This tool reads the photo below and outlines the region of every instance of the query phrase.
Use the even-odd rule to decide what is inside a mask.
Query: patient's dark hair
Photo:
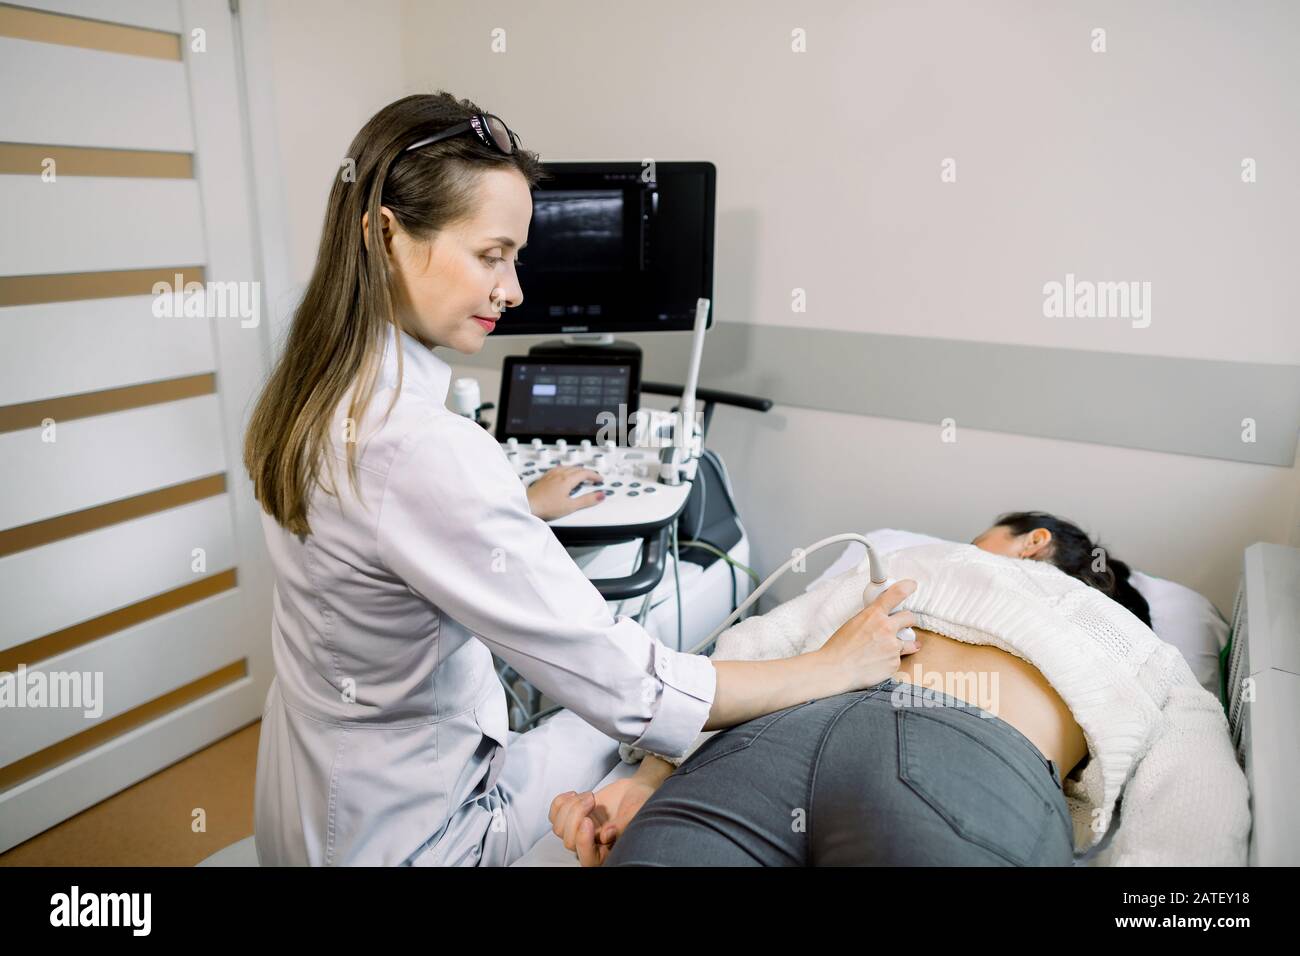
[[[1061,570],[1105,594],[1126,608],[1150,628],[1151,622],[1149,604],[1129,581],[1131,570],[1127,564],[1114,557],[1098,542],[1093,542],[1086,533],[1075,524],[1045,512],[1030,511],[1003,514],[996,521],[994,526],[1005,526],[1017,537],[1042,527],[1051,533],[1052,537],[1045,559]],[[1103,548],[1105,571],[1094,571],[1094,548]]]

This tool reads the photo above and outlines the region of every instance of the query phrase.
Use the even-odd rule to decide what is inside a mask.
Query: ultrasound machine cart
[[[612,380],[637,382],[640,355],[625,353],[604,362],[601,354],[555,352],[544,346],[528,356],[506,358],[496,432],[510,461],[526,485],[551,468],[565,463],[596,467],[593,458],[614,457],[600,486],[575,488],[575,496],[600,488],[610,496],[598,505],[550,522],[550,527],[618,615],[627,612],[667,646],[682,649],[693,646],[746,598],[752,589],[748,539],[738,513],[729,476],[720,456],[703,447],[692,479],[670,487],[659,478],[665,448],[654,448],[653,439],[670,437],[662,420],[682,411],[677,405],[634,432],[629,443],[611,448],[571,437],[544,442],[535,437],[522,445],[507,423],[513,416],[519,425],[537,420],[533,414],[518,415],[521,389],[526,399],[539,389],[550,398],[552,384],[600,379],[600,372]],[[546,708],[540,692],[500,659],[496,664],[510,703],[511,729],[520,730],[554,710]],[[771,407],[771,400],[712,389],[694,389],[702,447],[718,404],[765,412]],[[687,387],[667,383],[641,382],[639,393],[681,398]],[[630,498],[616,505],[619,494],[643,498],[659,495],[652,512]],[[628,397],[635,405],[639,389],[631,388]]]
[[[607,494],[601,503],[549,522],[551,529],[618,615],[626,612],[666,645],[684,650],[697,644],[749,595],[757,579],[748,567],[749,547],[723,460],[703,445],[717,404],[765,412],[771,400],[697,387],[704,334],[711,321],[716,168],[709,162],[546,163],[546,176],[533,190],[534,215],[520,273],[528,294],[492,334],[566,335],[504,359],[494,434],[525,485],[551,468],[572,463],[600,472],[601,482],[575,489],[575,496],[599,488]],[[615,333],[693,332],[692,351],[685,385],[640,381],[641,347],[615,337]],[[521,732],[558,709],[500,659],[495,662],[509,701],[511,729]],[[682,399],[672,412],[640,408],[641,393]]]

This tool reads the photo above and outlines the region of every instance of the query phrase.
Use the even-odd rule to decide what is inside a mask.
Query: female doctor
[[[874,685],[898,669],[902,644],[895,633],[915,623],[909,611],[890,612],[906,596],[908,581],[889,590],[815,652],[780,661],[718,662],[665,648],[629,617],[616,618],[544,522],[579,508],[599,505],[599,492],[571,500],[569,492],[593,471],[557,467],[525,491],[494,439],[480,425],[445,408],[451,369],[434,347],[472,355],[522,296],[514,255],[525,246],[540,163],[499,120],[465,100],[442,94],[406,96],[379,111],[357,134],[330,192],[317,261],[282,351],[250,419],[243,456],[259,502],[275,578],[271,637],[275,670],[261,724],[255,796],[255,842],[262,865],[509,864],[546,832],[553,797],[593,786],[616,762],[616,740],[668,757],[682,754],[701,730],[723,728],[805,701]],[[523,735],[507,734],[507,704],[492,662],[493,651],[567,711]],[[654,790],[634,780],[613,793],[629,813]],[[579,852],[592,853],[592,824],[587,820],[576,834]]]

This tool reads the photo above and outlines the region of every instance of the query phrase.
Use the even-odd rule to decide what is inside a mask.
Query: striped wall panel
[[[7,610],[0,622],[0,651],[231,567],[234,561],[229,500],[222,494],[0,557],[0,602]]]
[[[62,144],[78,146],[192,152],[194,147],[186,76],[183,62],[16,39],[0,34],[0,86],[7,90],[23,89],[23,95],[0,97],[0,126],[6,141],[20,143]]]
[[[118,25],[142,27],[154,31],[176,34],[181,33],[181,21],[178,0],[40,0],[34,3],[27,0],[18,0],[9,6],[49,13],[60,14]]]
[[[231,663],[228,645],[222,637],[237,626],[237,595],[228,590],[201,603],[184,608],[29,667],[28,673],[55,674],[76,675],[93,689],[95,674],[115,675],[83,700],[92,702],[91,718],[84,707],[51,708],[40,712],[40,720],[29,719],[34,712],[7,708],[0,711],[0,768],[25,759],[95,726],[98,721],[112,720]],[[123,661],[133,662],[130,668],[121,667]]]
[[[0,433],[0,458],[13,464],[0,473],[0,528],[12,529],[224,472],[226,467],[221,440],[220,410],[213,394],[55,424],[52,437],[50,427]]]
[[[248,724],[248,712],[257,712],[265,692],[248,676],[240,676],[235,668],[226,669],[125,715],[116,725],[104,723],[106,733],[116,734],[106,741],[71,738],[65,752],[46,752],[44,760],[32,759],[0,769],[0,850],[6,849],[162,769],[181,758]]]
[[[54,302],[0,309],[0,322],[6,347],[0,354],[0,406],[32,403],[62,395],[101,391],[211,372],[216,368],[211,333],[208,320],[153,316],[153,296],[136,295],[111,298]]]
[[[205,262],[206,256],[198,186],[193,179],[152,179],[60,176],[56,182],[45,182],[37,176],[0,175],[0,203],[15,223],[26,223],[26,228],[0,231],[0,276],[125,270]]]
[[[236,409],[245,403],[251,375],[238,364],[259,356],[248,336],[233,336],[210,317],[159,314],[155,285],[229,280],[213,273],[213,243],[236,280],[248,281],[249,222],[240,218],[242,172],[230,166],[241,146],[230,14],[224,0],[47,0],[0,4],[0,87],[18,93],[0,98],[0,319],[0,461],[0,679],[17,673],[101,675],[103,712],[88,719],[80,709],[0,709],[0,852],[257,717],[265,687],[263,651],[250,637],[251,595],[264,593],[256,566],[241,587],[238,557],[250,553],[246,478],[233,482],[232,398],[217,387],[237,383]],[[192,60],[185,44],[195,22],[211,35],[213,51]],[[207,179],[199,179],[199,141],[209,162]]]

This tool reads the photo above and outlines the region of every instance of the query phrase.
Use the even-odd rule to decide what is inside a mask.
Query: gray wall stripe
[[[700,382],[704,386],[761,395],[780,404],[932,423],[951,418],[964,427],[1289,467],[1294,464],[1300,421],[1300,367],[988,343],[972,341],[719,322],[707,333]],[[684,333],[619,335],[640,345],[645,353],[643,379],[682,383],[691,339]],[[440,353],[453,364],[499,368],[504,355],[525,354],[531,344],[560,337],[491,336],[476,356]],[[1255,443],[1242,441],[1242,419],[1255,419]]]

